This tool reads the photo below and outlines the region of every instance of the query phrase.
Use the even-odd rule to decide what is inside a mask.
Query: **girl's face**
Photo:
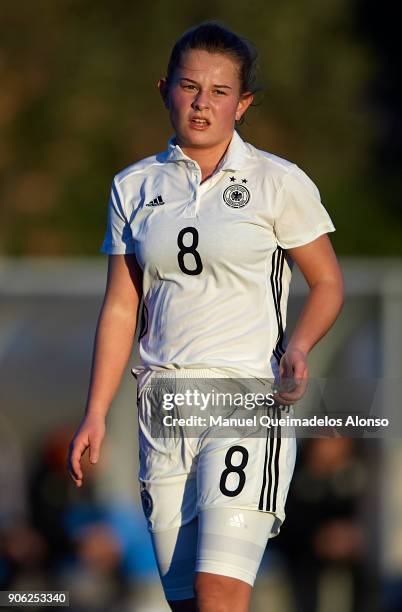
[[[240,94],[240,83],[237,64],[230,56],[219,53],[210,53],[204,50],[193,49],[183,54],[180,65],[176,69],[168,89],[164,78],[159,81],[158,85],[166,106],[170,112],[170,119],[176,134],[177,143],[182,147],[203,148],[213,147],[230,140],[232,136],[236,120],[239,120],[253,100],[252,93]]]

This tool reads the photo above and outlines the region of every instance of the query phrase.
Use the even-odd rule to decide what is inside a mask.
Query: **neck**
[[[181,144],[179,140],[176,138],[177,143],[185,154],[192,159],[197,162],[201,169],[203,180],[212,174],[219,163],[224,156],[232,137],[216,145],[207,148],[187,146],[185,143]]]

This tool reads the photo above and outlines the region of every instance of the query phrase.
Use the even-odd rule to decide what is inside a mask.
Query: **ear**
[[[237,108],[235,117],[236,121],[239,121],[244,114],[252,103],[254,99],[254,94],[250,92],[246,92],[246,93],[240,95],[240,97]]]
[[[170,107],[169,102],[168,88],[166,78],[162,78],[158,80],[157,85],[164,104],[167,109]]]

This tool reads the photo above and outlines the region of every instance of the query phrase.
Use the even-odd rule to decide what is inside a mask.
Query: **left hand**
[[[307,355],[301,350],[296,348],[288,347],[285,353],[282,357],[279,366],[280,380],[278,392],[273,395],[277,402],[282,405],[292,405],[304,395],[307,386],[308,378],[308,374]]]

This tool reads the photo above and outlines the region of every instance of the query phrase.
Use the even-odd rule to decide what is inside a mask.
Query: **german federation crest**
[[[232,184],[226,188],[223,194],[223,199],[227,205],[233,208],[242,208],[247,205],[250,199],[250,193],[248,189],[244,185],[236,184]]]
[[[141,498],[144,514],[146,518],[149,518],[152,512],[153,507],[153,503],[152,498],[149,492],[144,488],[141,491]]]

